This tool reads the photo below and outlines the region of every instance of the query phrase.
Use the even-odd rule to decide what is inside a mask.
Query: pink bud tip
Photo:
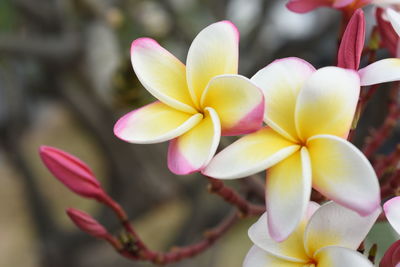
[[[345,31],[339,48],[338,57],[338,67],[349,69],[358,70],[363,49],[365,40],[365,21],[364,12],[359,8],[353,15],[350,20],[347,26]]]
[[[77,227],[83,231],[95,237],[100,238],[104,238],[109,235],[106,229],[102,225],[89,215],[86,213],[76,209],[70,208],[66,210],[67,214]]]
[[[398,267],[400,264],[400,240],[399,240],[395,242],[394,242],[385,253],[381,261],[379,266],[382,267]]]
[[[83,162],[77,158],[61,150],[47,146],[41,146],[39,150],[40,156],[44,164],[55,177],[73,192],[83,197],[99,199],[104,193],[99,182],[98,182],[90,168]]]

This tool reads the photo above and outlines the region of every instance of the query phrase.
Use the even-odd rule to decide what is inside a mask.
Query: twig
[[[222,181],[209,177],[207,177],[209,184],[208,188],[210,192],[218,195],[226,201],[236,207],[239,211],[241,217],[243,217],[262,214],[265,210],[265,206],[262,206],[251,204],[235,191],[228,187],[226,187]]]
[[[366,142],[362,150],[366,157],[370,158],[376,151],[384,142],[391,133],[395,126],[397,122],[397,120],[400,115],[400,110],[397,101],[397,96],[399,88],[398,89],[398,84],[395,84],[395,87],[392,88],[391,97],[389,104],[389,111],[387,116],[382,125],[368,137],[367,136]]]
[[[119,243],[114,239],[109,240],[109,242],[121,255],[134,260],[141,260],[153,262],[153,263],[163,265],[179,261],[184,259],[189,258],[201,253],[212,245],[228,231],[235,223],[238,219],[238,215],[234,212],[229,215],[217,226],[213,229],[206,231],[202,240],[192,245],[181,247],[174,247],[168,252],[159,252],[148,249],[140,238],[134,231],[132,226],[127,222],[123,224],[125,229],[130,236],[127,240]],[[122,242],[122,248],[120,245]]]

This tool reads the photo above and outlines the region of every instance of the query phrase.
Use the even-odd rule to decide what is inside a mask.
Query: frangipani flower
[[[305,13],[313,10],[320,7],[329,7],[342,10],[351,10],[353,11],[357,9],[365,6],[371,4],[379,5],[379,6],[395,4],[399,4],[400,2],[399,0],[290,0],[287,4],[287,8],[292,11],[298,13]]]
[[[317,203],[310,202],[307,212],[294,233],[284,242],[278,243],[271,239],[270,235],[265,231],[267,222],[267,215],[265,214],[249,229],[248,233],[250,238],[255,245],[249,251],[244,261],[243,267],[264,267],[268,266],[279,267],[373,267],[372,263],[361,254],[355,251],[366,236],[380,213],[380,208],[366,217],[361,217],[356,213],[333,202],[328,202],[320,207]]]
[[[239,34],[236,27],[228,21],[222,21],[211,25],[202,30],[194,40],[188,53],[186,66],[151,38],[139,38],[132,43],[131,54],[132,64],[137,76],[145,88],[159,100],[125,115],[116,124],[114,130],[116,136],[128,142],[145,144],[161,142],[171,140],[168,153],[168,166],[171,171],[177,174],[188,174],[202,169],[211,159],[217,148],[221,135],[236,135],[248,133],[259,129],[262,125],[264,102],[262,92],[248,79],[237,74],[238,64],[238,48]]]
[[[360,82],[357,72],[336,67],[326,67],[316,71],[309,63],[297,58],[287,58],[275,61],[255,74],[251,79],[264,91],[266,106],[264,121],[268,126],[256,132],[243,137],[217,154],[203,171],[205,175],[221,179],[233,179],[248,176],[269,168],[266,183],[266,202],[268,218],[268,229],[273,239],[281,241],[287,238],[295,229],[306,211],[312,186],[327,197],[365,216],[376,210],[380,203],[379,185],[374,170],[363,154],[353,145],[345,139],[350,129],[359,96]]]

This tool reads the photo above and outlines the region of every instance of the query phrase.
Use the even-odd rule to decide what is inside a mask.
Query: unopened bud
[[[353,15],[350,20],[343,35],[338,54],[338,67],[349,69],[358,70],[362,53],[364,47],[365,37],[365,19],[363,11],[359,8]]]
[[[81,230],[97,238],[105,238],[109,235],[106,229],[97,221],[85,212],[76,209],[70,208],[66,210],[67,214],[77,227]]]
[[[40,146],[40,155],[43,162],[52,174],[61,182],[72,191],[83,197],[99,199],[103,198],[104,192],[99,182],[98,182],[90,168],[83,162],[77,158],[61,150],[47,146]]]

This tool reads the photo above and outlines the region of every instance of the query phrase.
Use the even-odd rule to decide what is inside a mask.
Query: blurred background
[[[335,64],[340,15],[337,11],[323,9],[304,15],[295,14],[288,11],[283,0],[37,0],[0,0],[0,253],[0,266],[47,267],[95,267],[154,266],[148,263],[132,262],[121,257],[106,244],[78,231],[65,214],[65,208],[74,207],[90,213],[115,234],[121,229],[111,212],[94,202],[77,197],[54,179],[41,163],[38,154],[38,147],[43,144],[57,147],[77,156],[90,165],[107,190],[128,212],[137,230],[152,249],[167,250],[170,246],[190,244],[200,239],[204,230],[215,225],[230,211],[230,207],[217,197],[208,194],[205,180],[198,175],[180,177],[169,173],[166,164],[167,144],[135,145],[122,142],[113,135],[113,125],[122,114],[154,100],[140,84],[130,65],[130,43],[138,37],[147,36],[155,39],[184,62],[190,43],[199,31],[213,22],[228,19],[237,25],[241,33],[240,52],[240,74],[250,77],[258,70],[277,58],[296,56],[307,60],[317,67]],[[232,230],[204,254],[170,266],[239,267],[251,244],[247,237],[247,229],[257,218],[241,220]],[[368,125],[374,125],[381,120],[383,111],[376,109],[367,115]],[[230,183],[246,195],[250,191],[245,182],[237,181]],[[386,96],[379,92],[374,100],[379,106]]]

